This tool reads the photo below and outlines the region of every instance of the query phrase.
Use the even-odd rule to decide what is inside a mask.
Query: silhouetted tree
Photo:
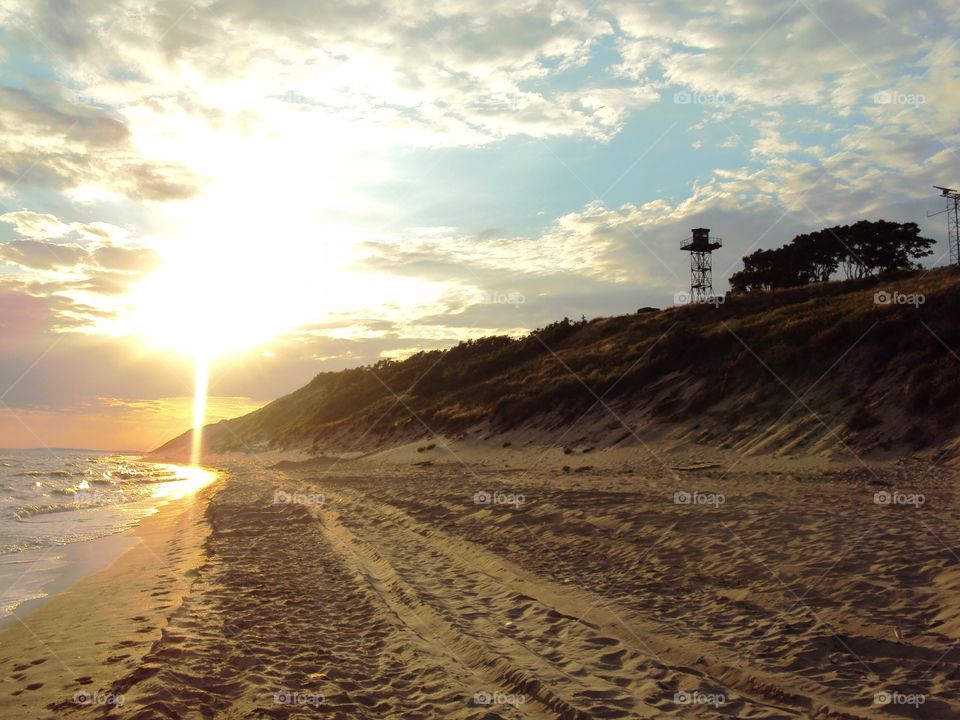
[[[797,251],[799,260],[802,264],[807,282],[821,282],[826,281],[837,271],[842,253],[842,246],[830,230],[821,230],[817,232],[796,236],[791,244]]]
[[[920,266],[914,260],[931,254],[934,241],[920,236],[920,230],[916,223],[899,223],[884,221],[871,222],[863,220],[853,225],[835,229],[844,249],[841,262],[845,275],[849,280],[868,276],[916,269]]]
[[[828,281],[841,267],[847,280],[919,268],[917,259],[931,254],[934,241],[920,236],[916,223],[898,223],[881,220],[874,222],[863,220],[851,225],[837,226],[797,236],[788,244],[778,249],[757,251],[743,258],[744,268],[730,277],[732,292],[748,292],[760,289],[775,289]]]
[[[754,290],[765,290],[802,285],[810,281],[799,249],[792,246],[787,246],[777,249],[759,250],[743,258],[744,269],[732,275],[730,281],[733,292],[748,292]]]

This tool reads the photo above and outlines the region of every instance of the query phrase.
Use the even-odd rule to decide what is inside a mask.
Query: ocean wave
[[[15,474],[15,477],[39,477],[62,478],[72,477],[73,473],[65,470],[32,470]]]
[[[27,563],[32,564],[37,561],[33,559],[18,560],[5,557],[31,550],[35,550],[39,548],[49,547],[59,544],[48,538],[36,538],[5,545],[0,545],[0,565],[7,566],[22,563]]]
[[[150,500],[157,492],[156,487],[183,478],[176,467],[143,462],[134,457],[113,455],[67,456],[58,465],[43,452],[22,462],[20,457],[0,454],[0,460],[12,467],[0,467],[0,555],[7,558],[32,549],[75,542],[118,532],[136,523],[149,509]]]
[[[23,506],[12,511],[9,515],[9,517],[22,521],[38,515],[72,511],[80,509],[82,506],[75,501],[70,503],[56,503],[37,505]]]

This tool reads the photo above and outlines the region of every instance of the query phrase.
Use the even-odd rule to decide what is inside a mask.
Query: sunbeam
[[[191,465],[198,466],[202,459],[202,451],[203,429],[206,412],[206,405],[209,376],[209,359],[202,355],[198,355],[195,366],[195,381],[193,411]]]

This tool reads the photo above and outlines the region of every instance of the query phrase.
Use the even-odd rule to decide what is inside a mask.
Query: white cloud
[[[394,142],[433,145],[475,145],[515,134],[535,136],[578,135],[608,140],[619,128],[624,113],[657,97],[642,87],[626,89],[601,81],[568,93],[552,89],[551,79],[588,62],[596,43],[613,32],[610,22],[590,10],[589,2],[443,2],[429,5],[379,2],[320,4],[311,2],[253,3],[230,0],[193,4],[178,2],[150,7],[131,3],[110,4],[89,0],[69,19],[42,4],[21,6],[20,13],[63,62],[62,68],[91,97],[115,107],[156,103],[158,115],[172,100],[197,112],[218,113],[222,121],[237,122],[242,108],[248,121],[265,111],[259,104],[268,96],[294,102],[302,109],[343,116],[392,133]],[[117,80],[120,67],[129,80]]]
[[[39,213],[27,210],[22,210],[0,214],[0,222],[11,224],[18,234],[24,238],[37,239],[52,239],[62,237],[71,231],[71,225],[62,222],[55,216],[44,213]]]

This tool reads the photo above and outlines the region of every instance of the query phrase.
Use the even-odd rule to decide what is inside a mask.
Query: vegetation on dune
[[[207,442],[214,451],[239,450],[245,447],[309,447],[318,452],[373,448],[392,443],[471,431],[504,432],[521,425],[554,435],[583,416],[629,437],[617,417],[632,427],[649,421],[684,428],[698,441],[736,444],[777,422],[797,424],[796,434],[810,433],[810,443],[831,434],[850,447],[881,449],[904,443],[917,447],[931,446],[957,423],[960,362],[954,354],[960,349],[960,278],[953,267],[885,282],[870,278],[730,296],[720,306],[694,305],[588,321],[561,320],[521,338],[489,337],[463,342],[449,350],[421,352],[403,360],[383,360],[371,366],[317,375],[308,385],[248,415],[207,428]],[[189,433],[165,447],[189,441]]]

